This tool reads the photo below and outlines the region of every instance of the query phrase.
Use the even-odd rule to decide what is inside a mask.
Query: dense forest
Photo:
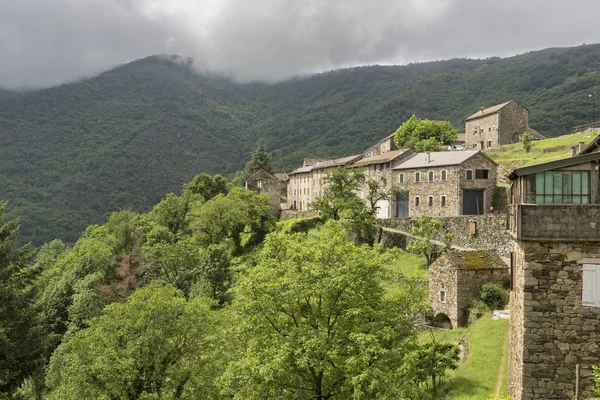
[[[0,310],[0,399],[331,399],[432,399],[446,371],[458,366],[458,346],[449,343],[418,340],[418,334],[428,313],[425,281],[390,268],[405,252],[364,244],[353,233],[357,219],[333,218],[318,226],[320,235],[304,233],[322,219],[276,222],[269,212],[268,197],[245,189],[217,175],[200,174],[182,188],[180,196],[169,193],[148,213],[121,211],[112,213],[103,225],[90,225],[72,247],[57,239],[37,250],[15,244],[19,229],[17,221],[1,221],[4,208],[0,207]],[[349,188],[341,196],[328,199],[343,205],[341,211],[376,213]]]
[[[480,108],[513,99],[530,109],[530,124],[546,136],[566,134],[572,126],[591,121],[593,104],[588,94],[594,91],[600,69],[600,45],[586,45],[575,48],[548,49],[503,59],[468,60],[463,59],[396,66],[370,66],[338,70],[273,84],[240,84],[219,76],[196,74],[185,59],[173,56],[154,56],[117,67],[94,78],[15,96],[12,92],[0,91],[0,198],[10,200],[6,213],[9,218],[20,216],[23,240],[39,245],[57,237],[72,244],[88,224],[102,222],[111,211],[122,209],[146,211],[166,193],[175,190],[199,172],[233,174],[243,168],[258,140],[262,140],[273,157],[275,169],[290,170],[298,166],[304,157],[348,155],[359,152],[393,131],[413,114],[423,118],[448,120],[461,131],[465,118]]]

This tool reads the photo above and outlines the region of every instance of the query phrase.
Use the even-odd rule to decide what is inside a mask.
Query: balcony
[[[511,204],[508,208],[508,221],[509,233],[515,238],[521,240],[574,241],[581,241],[600,242],[600,204]]]

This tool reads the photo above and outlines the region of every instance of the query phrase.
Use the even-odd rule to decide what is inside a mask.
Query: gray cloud
[[[49,86],[93,75],[120,63],[158,53],[171,53],[193,57],[198,69],[221,72],[243,81],[258,80],[273,81],[345,66],[381,63],[402,63],[461,57],[507,56],[546,47],[575,45],[600,41],[594,27],[600,15],[596,0],[580,0],[571,4],[561,0],[506,0],[502,2],[479,0],[141,0],[0,0],[0,87],[11,88]]]

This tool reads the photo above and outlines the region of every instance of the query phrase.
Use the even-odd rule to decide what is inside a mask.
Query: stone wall
[[[580,365],[579,398],[592,398],[594,382],[592,375],[592,366],[600,363],[600,307],[581,306],[582,276],[577,262],[585,258],[600,258],[600,244],[596,242],[552,241],[516,241],[512,244],[515,255],[516,272],[511,295],[511,315],[509,369],[509,394],[518,400],[542,399],[546,400],[574,398],[576,385],[576,366]]]
[[[525,108],[514,102],[511,102],[500,110],[499,109],[498,134],[498,140],[500,145],[519,142],[521,134],[529,128],[528,121],[529,112]]]
[[[434,313],[434,317],[442,313],[449,317],[453,329],[458,326],[457,284],[457,270],[449,265],[444,253],[439,258],[432,263],[429,268],[429,277],[428,281],[429,293],[429,303]],[[443,288],[446,293],[446,302],[440,302],[440,292]]]
[[[468,324],[469,310],[472,300],[480,298],[481,287],[488,283],[493,283],[502,286],[509,277],[509,268],[491,269],[461,269],[457,271],[457,297],[456,301],[457,313],[457,326],[465,326]]]
[[[498,113],[494,113],[489,115],[479,118],[466,121],[465,128],[465,142],[467,150],[494,148],[498,146]],[[491,142],[491,146],[489,146],[489,142]],[[481,144],[483,141],[483,148]]]
[[[506,214],[498,214],[493,213],[476,216],[467,216],[445,217],[436,218],[442,221],[446,230],[454,235],[453,244],[463,247],[491,251],[495,251],[502,255],[507,255],[510,251],[510,238],[506,229]],[[412,219],[388,219],[378,221],[381,226],[397,229],[406,232],[410,232],[415,221]],[[476,223],[476,232],[473,236],[470,232],[471,223]],[[443,234],[434,239],[443,240]]]
[[[581,205],[539,204],[524,204],[517,206],[517,220],[520,223],[514,227],[516,236],[523,240],[533,239],[538,240],[600,240],[600,205],[596,204]]]

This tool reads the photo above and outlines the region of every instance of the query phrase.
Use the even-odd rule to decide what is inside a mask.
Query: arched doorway
[[[452,329],[453,327],[450,319],[446,314],[442,313],[438,313],[434,318],[433,321],[433,325],[440,328],[448,329]]]

